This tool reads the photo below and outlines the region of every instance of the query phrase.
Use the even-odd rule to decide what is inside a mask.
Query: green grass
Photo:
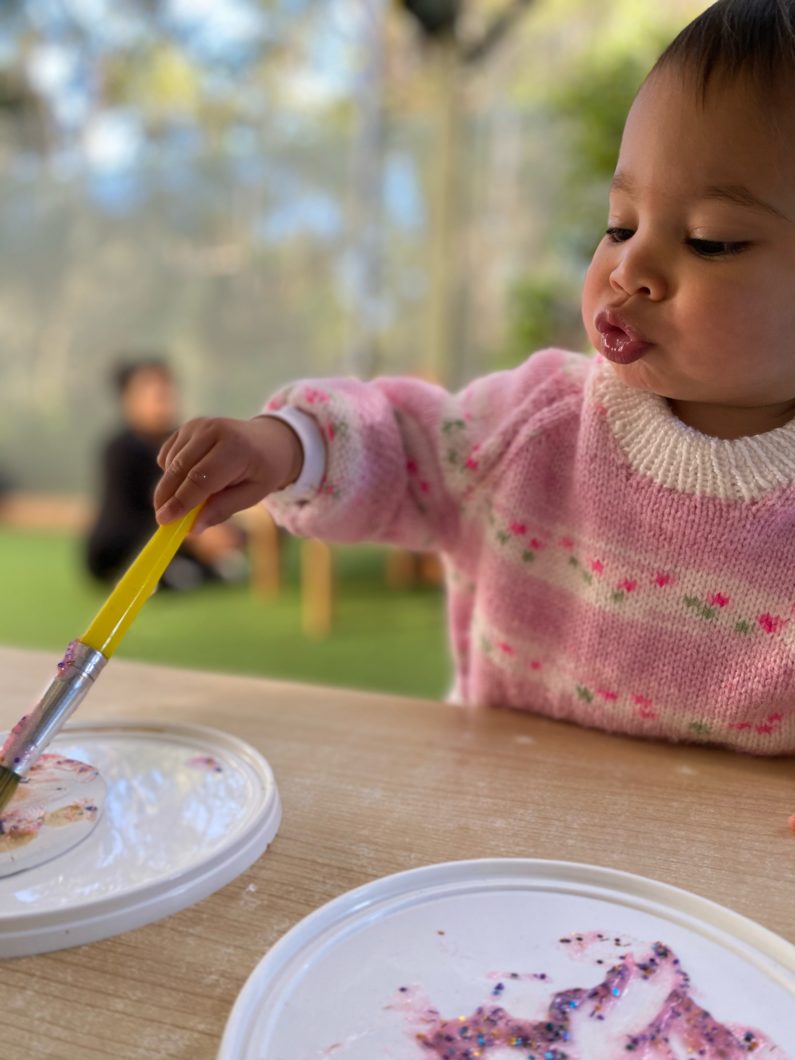
[[[450,666],[444,628],[442,594],[438,589],[421,587],[400,592],[384,586],[384,552],[373,548],[335,549],[335,570],[338,576],[337,606],[333,632],[327,640],[310,640],[301,633],[296,542],[288,541],[285,550],[285,586],[276,601],[266,601],[252,596],[248,586],[210,586],[187,594],[159,593],[145,606],[118,652],[120,657],[209,670],[226,671],[439,698],[449,683]],[[0,644],[41,648],[59,653],[68,641],[82,632],[105,597],[81,572],[77,540],[67,536],[0,529],[0,581],[3,603],[0,615]]]

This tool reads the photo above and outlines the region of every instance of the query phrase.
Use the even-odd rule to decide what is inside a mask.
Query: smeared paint
[[[703,1057],[707,1060],[742,1060],[749,1056],[787,1060],[784,1051],[758,1030],[720,1023],[690,996],[690,979],[671,949],[658,941],[640,957],[625,952],[595,987],[565,989],[554,993],[541,1020],[529,1020],[514,1016],[501,1004],[485,1003],[468,1015],[444,1017],[412,986],[402,986],[390,1008],[405,1012],[413,1027],[413,1037],[423,1056],[440,1060],[477,1060],[512,1049],[520,1060],[612,1060],[619,1056],[631,1056],[637,1060],[669,1060],[681,1056]],[[500,977],[499,1001],[507,1002],[512,979],[525,977],[519,972]],[[571,936],[585,948],[592,943],[613,941],[597,932]],[[544,973],[531,973],[536,980]]]
[[[0,853],[12,851],[33,841],[44,826],[60,827],[82,820],[94,821],[100,809],[91,798],[74,799],[64,804],[63,793],[74,787],[75,779],[80,783],[92,782],[99,774],[93,766],[54,754],[43,754],[20,783],[0,820]]]

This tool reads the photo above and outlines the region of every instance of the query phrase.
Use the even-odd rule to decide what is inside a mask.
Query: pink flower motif
[[[570,536],[564,536],[559,539],[560,546],[568,550],[572,550],[575,546],[575,542]],[[793,606],[795,609],[795,604]]]
[[[640,694],[632,694],[631,699],[638,706],[647,708],[653,706],[653,701],[644,695]]]
[[[751,723],[747,721],[742,722],[732,723],[729,726],[730,729],[737,730],[744,730],[751,729],[752,727]]]
[[[477,461],[470,456],[465,462],[464,466],[468,469],[473,470],[477,470],[479,465]]]
[[[773,726],[766,723],[755,725],[755,732],[759,734],[771,734],[773,731]]]
[[[657,712],[647,707],[640,707],[638,711],[639,716],[644,719],[653,719],[657,717]]]
[[[775,712],[768,715],[766,720],[771,723],[780,723],[783,719],[783,713],[779,712]]]
[[[419,484],[421,492],[428,493],[430,490],[430,485],[426,480],[421,480]]]
[[[537,660],[531,660],[529,667],[532,670],[537,671],[541,669],[541,663]]]
[[[541,550],[546,547],[545,542],[544,542],[535,537],[531,538],[529,543],[531,548],[537,550]]]
[[[418,471],[418,465],[415,459],[411,458],[406,461],[406,469],[409,474],[416,474]]]
[[[760,615],[757,619],[758,623],[763,630],[768,634],[772,634],[777,632],[788,624],[789,620],[782,617],[767,613]]]
[[[509,528],[511,533],[518,536],[522,536],[527,533],[527,527],[524,523],[513,522]]]
[[[615,701],[619,698],[616,692],[602,688],[596,688],[596,694],[606,701],[611,702]]]
[[[655,582],[658,587],[664,587],[672,583],[673,579],[669,573],[663,572],[658,572],[654,579]]]
[[[618,584],[618,588],[624,590],[628,592],[632,592],[637,586],[637,581],[628,579],[624,579]]]
[[[284,407],[285,403],[284,399],[280,397],[274,397],[267,403],[266,408],[270,410],[275,411],[280,409]],[[795,608],[795,605],[792,606]]]
[[[333,441],[336,433],[334,424],[330,423],[327,428],[327,436],[329,441]]]
[[[307,387],[304,391],[304,395],[305,399],[309,404],[324,403],[329,401],[329,395],[324,391],[311,387]]]
[[[590,560],[590,567],[593,572],[600,574],[604,571],[604,565],[602,561],[598,559]]]
[[[511,655],[515,655],[515,650],[511,645],[506,642],[498,641],[497,646],[504,654]]]
[[[713,594],[708,598],[708,602],[711,604],[722,608],[729,603],[729,597],[722,593],[718,592]]]

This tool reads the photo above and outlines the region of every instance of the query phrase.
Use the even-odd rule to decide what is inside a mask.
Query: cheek
[[[787,321],[785,326],[788,331],[795,320],[795,299],[777,287],[775,280],[767,278],[762,282],[730,282],[703,284],[689,292],[686,305],[681,308],[685,311],[690,333],[708,346],[746,347],[776,340],[783,318]],[[793,305],[793,311],[782,314],[782,308],[789,303]]]
[[[581,299],[581,309],[583,322],[590,340],[595,346],[598,341],[598,334],[594,327],[594,318],[599,308],[605,302],[605,293],[607,286],[607,272],[598,250],[592,259],[585,276]]]

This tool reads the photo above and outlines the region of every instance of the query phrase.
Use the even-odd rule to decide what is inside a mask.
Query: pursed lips
[[[647,340],[618,313],[614,309],[604,308],[596,316],[594,324],[600,336],[600,348],[605,357],[614,363],[629,364],[641,358],[653,344]]]

